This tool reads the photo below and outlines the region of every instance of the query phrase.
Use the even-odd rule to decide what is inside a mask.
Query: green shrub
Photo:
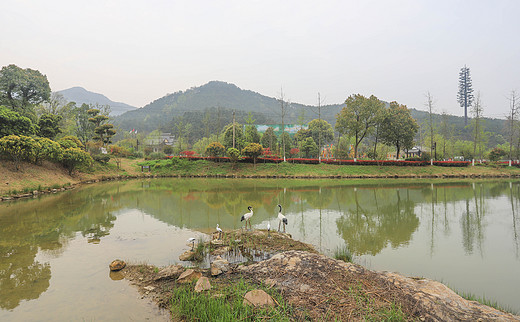
[[[32,138],[27,136],[8,135],[0,139],[0,155],[4,155],[11,158],[14,162],[17,170],[19,170],[19,167],[22,161],[35,162],[38,151],[41,149],[41,145]]]
[[[72,175],[73,171],[80,166],[90,166],[93,162],[92,158],[88,153],[84,151],[79,148],[68,148],[63,151],[62,163],[65,168],[69,170],[69,175]]]
[[[92,155],[93,160],[97,162],[104,163],[106,164],[107,163],[110,161],[110,156],[107,154],[96,154]]]

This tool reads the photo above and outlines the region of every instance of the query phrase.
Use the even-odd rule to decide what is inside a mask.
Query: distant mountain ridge
[[[169,94],[150,103],[142,108],[124,113],[115,119],[114,123],[125,129],[138,129],[148,132],[164,126],[174,117],[184,114],[185,112],[202,111],[206,109],[220,107],[224,109],[260,113],[264,114],[267,119],[278,120],[274,123],[280,123],[281,113],[280,103],[276,98],[268,97],[252,91],[240,89],[236,85],[220,81],[211,81],[205,85]],[[284,123],[295,123],[303,108],[307,120],[317,118],[310,110],[315,107],[292,102],[290,107],[286,109]],[[333,124],[335,123],[335,116],[344,105],[337,104],[335,105],[322,106],[323,119]],[[228,124],[232,120],[226,120]]]
[[[132,110],[136,110],[136,107],[120,102],[115,102],[111,100],[104,95],[97,93],[91,92],[81,87],[73,87],[65,90],[58,91],[58,93],[62,94],[67,101],[71,102],[75,102],[78,106],[84,104],[82,103],[89,104],[109,105],[111,109],[111,116],[116,116]]]
[[[212,122],[215,122],[215,109],[219,107],[227,111],[220,120],[222,126],[232,122],[232,109],[237,111],[237,122],[244,124],[248,112],[253,112],[259,122],[267,122],[267,124],[281,124],[281,112],[280,103],[276,98],[268,97],[252,91],[240,89],[236,85],[220,81],[212,81],[204,85],[169,94],[152,102],[141,108],[129,111],[115,118],[113,123],[125,130],[136,129],[143,132],[149,132],[158,129],[168,132],[173,132],[173,120],[181,116],[186,116],[185,121],[193,117],[193,113],[212,109]],[[295,103],[291,103],[289,108],[287,108],[284,120],[285,124],[297,124],[299,115],[305,114],[305,122],[318,118],[317,107]],[[494,133],[489,137],[490,144],[503,143],[505,134],[505,120],[484,118],[485,124],[485,130]],[[453,127],[452,135],[467,140],[471,139],[471,129],[464,126],[464,117],[448,115],[448,124]],[[321,117],[333,126],[336,122],[336,116],[346,104],[337,104],[321,106]],[[428,113],[409,107],[412,116],[422,127],[421,132],[425,132]],[[441,122],[441,114],[434,114],[434,122],[439,126]],[[257,117],[260,113],[265,117]]]

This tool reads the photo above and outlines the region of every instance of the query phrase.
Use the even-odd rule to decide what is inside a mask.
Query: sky
[[[448,0],[278,1],[263,0],[259,1],[205,1],[63,0],[1,0],[0,5],[0,66],[14,64],[20,67],[36,69],[47,76],[53,91],[79,86],[104,95],[113,100],[141,107],[167,94],[203,85],[212,80],[220,80],[272,97],[279,97],[281,92],[293,102],[316,106],[319,92],[323,104],[340,104],[351,94],[374,95],[384,101],[395,101],[420,110],[426,110],[426,92],[434,97],[434,112],[463,115],[463,110],[457,102],[458,74],[464,64],[470,68],[475,93],[479,92],[485,116],[503,118],[509,111],[509,98],[512,90],[520,91],[520,1],[512,0],[466,1]]]

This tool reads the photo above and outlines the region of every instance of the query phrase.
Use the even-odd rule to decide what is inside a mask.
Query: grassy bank
[[[180,159],[147,161],[132,159],[122,159],[119,169],[113,160],[106,164],[96,163],[88,169],[82,169],[71,176],[59,165],[48,163],[41,165],[23,164],[19,171],[15,171],[14,165],[5,161],[0,162],[0,196],[12,195],[37,190],[55,189],[69,186],[84,182],[116,177],[134,177],[155,175],[160,176],[195,176],[228,177],[325,178],[444,178],[515,177],[520,177],[520,168],[501,166],[485,166],[481,165],[465,167],[452,167],[430,166],[412,167],[390,166],[364,166],[317,164],[301,164],[283,163],[279,164],[265,163],[254,164],[241,163],[234,166],[230,163],[217,163],[203,160],[191,161]],[[141,166],[149,166],[145,168],[143,173]]]

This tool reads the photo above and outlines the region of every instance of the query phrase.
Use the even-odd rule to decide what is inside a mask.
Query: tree
[[[496,147],[492,149],[489,154],[489,159],[492,161],[497,161],[501,159],[503,157],[507,155],[507,153],[502,149],[498,147]]]
[[[63,151],[62,162],[63,166],[69,171],[69,175],[73,174],[74,170],[81,166],[89,166],[92,164],[93,160],[89,153],[86,152],[79,148],[68,148]]]
[[[57,162],[61,161],[63,153],[63,148],[56,142],[47,138],[41,137],[36,137],[34,140],[39,144],[40,148],[36,152],[35,163],[40,164],[43,160],[47,160],[53,162]]]
[[[431,92],[427,92],[426,96],[427,100],[426,107],[427,105],[428,113],[428,118],[427,123],[430,134],[430,152],[432,157],[433,157],[434,149],[436,149],[436,147],[434,144],[434,126],[433,113],[434,103],[433,96],[429,93]]]
[[[310,129],[304,129],[302,128],[298,130],[294,137],[294,140],[299,143],[300,142],[302,142],[309,137],[312,137],[312,133]]]
[[[470,69],[466,66],[462,67],[459,73],[459,88],[457,96],[458,103],[464,108],[465,125],[467,125],[467,112],[468,108],[472,105],[474,97],[473,94],[472,82],[470,74]]]
[[[0,137],[11,135],[32,135],[36,134],[38,128],[34,125],[30,119],[24,116],[20,115],[20,113],[13,111],[6,107],[0,105]]]
[[[94,124],[89,121],[90,115],[89,117],[88,111],[91,109],[89,105],[84,103],[79,107],[74,108],[74,113],[76,116],[76,124],[75,133],[78,138],[85,144],[93,137],[94,133]]]
[[[312,157],[316,157],[319,152],[318,147],[312,137],[307,138],[304,142],[302,142],[301,150],[306,158]]]
[[[38,151],[41,147],[33,138],[26,136],[9,135],[1,138],[0,141],[0,155],[4,154],[10,157],[14,163],[17,171],[19,170],[22,161],[34,162]]]
[[[256,119],[253,119],[253,117],[252,112],[248,112],[248,116],[245,120],[247,124],[245,128],[245,142],[248,143],[260,143],[260,136],[257,130],[256,126],[254,126]]]
[[[283,132],[280,140],[281,142],[285,142],[285,145],[281,147],[283,149],[285,146],[285,150],[283,154],[283,155],[287,155],[292,148],[292,139],[289,133],[285,132]]]
[[[315,119],[308,123],[310,133],[315,142],[320,142],[324,144],[334,141],[334,131],[332,127],[328,122],[324,120]]]
[[[64,136],[66,137],[62,137],[58,142],[62,148],[66,149],[69,148],[78,148],[82,149],[86,147],[82,144],[82,143],[77,137],[73,136]]]
[[[51,139],[54,139],[58,134],[63,133],[59,126],[63,116],[51,114],[43,114],[40,118],[38,122],[39,130],[39,136]]]
[[[234,169],[236,165],[236,164],[240,158],[240,152],[238,149],[234,148],[230,148],[227,150],[227,154],[233,166]]]
[[[233,124],[229,124],[224,130],[224,146],[227,148],[234,147],[240,150],[245,146],[245,138],[242,130],[242,126],[240,124],[236,123],[235,123],[233,127]],[[233,129],[234,127],[235,137],[235,144],[233,144]]]
[[[206,149],[205,153],[213,157],[218,157],[223,155],[225,151],[225,148],[221,143],[217,142],[211,142],[206,148]]]
[[[260,156],[263,152],[263,146],[257,143],[250,143],[245,147],[243,148],[242,153],[243,154],[252,158],[253,158],[254,164],[256,167],[256,161],[259,155]]]
[[[381,131],[382,140],[387,144],[395,146],[397,153],[396,153],[398,160],[401,148],[411,148],[413,145],[413,139],[417,133],[418,127],[417,123],[411,116],[410,112],[405,105],[401,105],[394,101],[390,103],[390,107],[385,113],[385,117],[382,124]]]
[[[471,121],[473,136],[473,156],[479,156],[480,159],[482,159],[484,136],[482,115],[483,111],[480,98],[480,92],[478,92],[476,98],[472,107],[472,111],[473,117]],[[476,152],[478,147],[478,153]]]
[[[355,95],[351,95],[345,102],[347,106],[343,108],[337,116],[336,130],[341,134],[347,134],[347,135],[355,138],[354,149],[354,158],[357,158],[357,154],[359,145],[364,138],[373,131],[373,128],[376,123],[379,110],[383,108],[384,104],[373,95],[367,98],[359,94]]]
[[[261,141],[262,146],[267,147],[272,151],[273,151],[276,146],[277,142],[277,138],[275,133],[274,132],[274,128],[269,126],[263,135]]]
[[[0,103],[7,104],[14,110],[20,110],[24,116],[35,116],[30,107],[41,102],[49,100],[51,91],[47,77],[38,71],[28,68],[24,69],[12,64],[11,65],[5,66],[0,70]]]
[[[515,125],[517,121],[517,116],[519,107],[519,103],[520,99],[514,90],[510,94],[509,102],[510,100],[510,109],[507,118],[508,135],[509,151],[508,157],[511,161],[513,154],[513,144],[515,137]]]
[[[104,146],[108,145],[111,141],[111,137],[116,134],[113,124],[105,123],[108,119],[107,113],[101,115],[101,111],[98,109],[91,109],[87,111],[89,117],[88,121],[94,125],[94,129],[93,131],[95,135],[91,138],[94,140],[100,142]]]

